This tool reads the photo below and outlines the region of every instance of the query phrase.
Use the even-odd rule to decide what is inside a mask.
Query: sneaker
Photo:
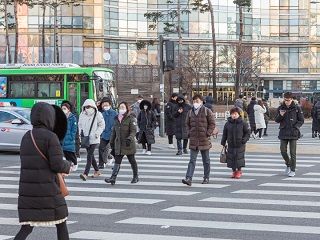
[[[257,135],[256,137],[256,134],[252,133],[251,136],[251,138],[256,139]]]
[[[147,155],[151,156],[149,155],[151,155],[151,151],[147,151],[146,154]]]
[[[169,148],[171,149],[175,149],[175,146],[173,144],[169,144]]]
[[[146,149],[143,149],[142,152],[142,154],[146,154]]]
[[[204,178],[202,184],[209,184],[209,178]]]
[[[259,140],[263,140],[263,138],[261,137],[259,138],[257,139]]]
[[[182,155],[182,151],[179,150],[176,154],[177,155]]]
[[[236,179],[240,179],[242,175],[242,171],[236,171],[235,177]]]
[[[107,166],[112,166],[114,163],[114,158],[112,157],[113,158],[108,158],[106,165]]]
[[[290,171],[290,174],[289,172],[288,177],[294,177],[295,175],[295,171]]]
[[[77,171],[78,167],[78,165],[73,165],[72,170],[73,172]]]
[[[188,154],[188,150],[187,149],[183,149],[183,153],[186,154]]]
[[[77,160],[77,162],[81,162],[82,158],[80,157],[78,157]]]
[[[185,178],[187,179],[182,179],[182,183],[187,185],[190,186],[192,185],[192,180],[189,178]]]
[[[232,172],[231,178],[235,178],[237,171],[233,171],[235,172]]]
[[[101,173],[100,171],[95,171],[93,175],[90,177],[94,178],[98,177],[102,174]]]
[[[86,181],[88,177],[86,174],[80,174],[80,178],[84,181]]]
[[[264,134],[263,136],[268,136],[268,134]]]
[[[290,167],[286,167],[285,172],[286,175],[288,175],[291,171]]]
[[[98,168],[100,169],[104,169],[104,165],[99,165]]]

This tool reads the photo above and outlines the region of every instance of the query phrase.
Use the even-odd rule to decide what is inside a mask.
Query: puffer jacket
[[[76,150],[76,144],[75,139],[78,129],[77,123],[77,119],[75,115],[71,113],[70,114],[67,119],[68,123],[67,128],[67,132],[62,142],[62,147],[64,151],[73,152],[77,151]]]
[[[176,122],[175,133],[176,139],[188,139],[188,134],[186,124],[186,118],[188,114],[192,107],[189,105],[185,103],[185,99],[181,96],[180,95],[177,99],[177,106],[175,110],[174,117],[176,118]],[[181,109],[184,111],[180,113],[179,114],[178,110]],[[181,104],[178,102],[182,100],[184,102]]]
[[[105,122],[101,112],[99,112],[96,105],[94,101],[90,99],[87,99],[84,103],[82,107],[82,111],[79,117],[79,121],[78,125],[79,129],[79,135],[83,131],[84,136],[88,136],[89,135],[89,141],[91,145],[94,144],[99,144],[100,142],[100,136],[104,130],[105,128]],[[96,113],[96,117],[94,118],[94,114],[90,115],[88,115],[85,111],[85,106],[90,106],[94,108]],[[94,121],[90,135],[89,134],[90,127],[93,120],[94,119]]]
[[[140,104],[140,112],[137,119],[138,123],[139,130],[138,137],[138,143],[141,143],[141,139],[144,132],[148,144],[154,144],[155,142],[154,130],[156,127],[156,117],[154,113],[151,109],[151,107],[152,107],[150,102],[146,100],[143,100]],[[143,109],[144,105],[148,105],[148,109],[146,110]]]
[[[213,112],[209,109],[208,110],[205,106],[201,106],[197,115],[195,113],[195,109],[193,108],[190,110],[186,118],[186,122],[187,130],[190,141],[189,148],[193,150],[209,150],[212,146],[210,137],[212,136],[213,131],[215,127],[215,121]]]
[[[137,126],[136,119],[134,114],[127,113],[123,118],[121,122],[119,120],[116,116],[115,121],[110,140],[111,149],[112,148],[115,155],[132,155],[136,153],[136,148],[135,137],[137,129],[136,130]],[[128,140],[130,142],[128,146],[127,144]]]
[[[257,105],[254,106],[254,113],[256,129],[262,129],[266,128],[266,123],[264,117],[265,112],[266,114],[266,109],[263,105],[263,107],[257,104]]]
[[[61,194],[56,176],[56,173],[69,173],[70,165],[68,161],[63,160],[63,154],[59,139],[53,131],[55,127],[55,111],[53,107],[46,103],[38,103],[31,109],[31,122],[33,126],[33,135],[39,148],[49,161],[43,159],[36,149],[32,141],[30,131],[25,134],[21,142],[20,153],[21,165],[19,187],[18,207],[19,219],[20,222],[35,221],[55,221],[63,219],[68,216],[68,211],[65,199]]]
[[[279,134],[279,139],[284,140],[296,140],[300,138],[301,137],[300,128],[304,123],[304,118],[303,113],[301,109],[298,105],[293,102],[292,103],[288,108],[284,103],[278,107],[277,111],[277,115],[275,121],[280,124],[279,129],[280,129]],[[286,112],[283,117],[280,114],[280,110],[285,110]]]
[[[254,107],[257,103],[257,101],[251,100],[250,103],[247,108],[247,112],[248,116],[251,129],[254,129],[255,127],[255,118]]]
[[[175,133],[175,127],[176,125],[174,115],[173,115],[176,108],[176,101],[172,99],[167,103],[167,104],[165,108],[165,126],[166,134],[169,135],[174,135]]]
[[[227,159],[227,166],[234,169],[241,167],[245,167],[245,145],[250,137],[249,128],[247,123],[240,118],[234,120],[230,116],[224,127],[223,134],[221,142],[221,145],[225,146],[228,142]]]

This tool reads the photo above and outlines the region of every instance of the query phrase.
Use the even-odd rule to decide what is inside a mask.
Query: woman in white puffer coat
[[[94,152],[97,146],[100,142],[100,136],[105,128],[105,124],[104,119],[102,115],[98,110],[94,100],[88,98],[84,103],[82,107],[82,111],[79,117],[79,121],[78,125],[80,134],[83,134],[83,136],[89,136],[89,140],[90,146],[86,148],[87,152],[87,161],[84,173],[80,175],[80,178],[85,181],[87,180],[90,169],[92,164],[95,171],[92,177],[97,177],[101,174],[98,167],[96,160],[94,156]],[[92,124],[92,128],[90,132],[90,130]]]
[[[259,138],[257,139],[263,139],[262,136],[262,132],[265,127],[266,129],[266,122],[265,124],[264,114],[266,113],[266,109],[261,99],[260,101],[259,99],[258,104],[257,103],[254,107],[254,112],[256,128],[255,133],[256,138],[258,133],[259,133]]]

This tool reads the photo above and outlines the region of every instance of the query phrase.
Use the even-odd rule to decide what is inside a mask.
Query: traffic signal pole
[[[164,78],[164,65],[163,50],[163,46],[164,40],[162,35],[160,35],[159,38],[159,63],[160,69],[159,71],[160,85],[161,101],[160,106],[161,104],[160,123],[160,137],[165,137],[165,116],[164,118],[165,104],[164,102],[165,100]]]

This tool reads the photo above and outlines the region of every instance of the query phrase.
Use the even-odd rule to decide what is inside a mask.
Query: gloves
[[[126,146],[127,147],[129,147],[131,143],[131,139],[127,139],[125,140]]]

